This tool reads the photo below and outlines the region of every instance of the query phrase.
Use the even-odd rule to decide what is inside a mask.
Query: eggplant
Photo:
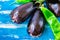
[[[55,15],[55,16],[59,17],[60,15],[60,1],[58,0],[47,0],[47,5],[49,10],[53,12]]]
[[[17,23],[21,23],[25,21],[29,16],[31,16],[36,9],[37,8],[33,8],[33,3],[31,2],[26,4],[25,4],[16,8],[12,11],[10,15],[13,22]]]
[[[34,14],[34,16],[33,14],[28,24],[28,26],[27,31],[29,35],[30,33],[30,36],[35,37],[36,37],[40,36],[44,29],[44,23],[45,25],[44,19],[41,14],[40,10],[38,9],[37,9]]]

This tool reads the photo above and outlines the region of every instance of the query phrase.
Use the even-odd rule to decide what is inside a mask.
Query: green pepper
[[[15,1],[10,4],[10,5],[15,4],[25,4],[32,1],[33,0],[15,0]]]
[[[55,38],[55,40],[60,40],[60,24],[56,17],[55,16],[51,11],[46,8],[42,7],[40,7],[40,8],[46,19],[51,28]]]
[[[20,3],[24,4],[32,1],[30,0],[15,0],[16,3],[20,4]]]

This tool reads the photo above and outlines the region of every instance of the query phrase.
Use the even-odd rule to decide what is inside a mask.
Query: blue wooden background
[[[21,24],[17,24],[12,22],[9,14],[10,14],[12,10],[18,6],[20,6],[16,4],[10,5],[14,0],[0,0],[0,40],[54,40],[54,36],[51,29],[50,30],[50,26],[46,23],[44,31],[40,37],[34,38],[30,36],[27,32],[27,26],[29,19],[25,21],[25,22]],[[60,18],[58,18],[59,19],[60,21]]]

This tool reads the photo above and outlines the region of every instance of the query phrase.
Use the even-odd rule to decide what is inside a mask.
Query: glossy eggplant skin
[[[28,26],[27,30],[28,34],[31,34],[29,35],[35,37],[40,36],[41,32],[42,33],[44,29],[44,23],[45,25],[44,19],[41,15],[41,14],[40,10],[36,10],[34,14],[31,18],[28,24]]]
[[[31,17],[32,12],[34,12],[36,8],[33,8],[33,3],[31,2],[26,4],[25,4],[16,8],[12,11],[10,15],[13,22],[17,23],[21,23],[25,21],[30,15]]]
[[[51,0],[50,1],[48,0],[47,1],[47,5],[49,10],[53,12],[55,15],[55,16],[60,17],[60,1],[58,0],[53,0],[55,1]]]

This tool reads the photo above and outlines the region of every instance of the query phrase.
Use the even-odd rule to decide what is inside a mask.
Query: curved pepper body
[[[46,19],[52,30],[55,37],[55,40],[60,40],[60,24],[59,22],[55,16],[51,11],[46,8],[42,7],[40,8],[43,13]],[[26,0],[16,0],[16,3],[28,3],[28,2],[31,2],[31,0],[27,0],[27,1]],[[34,36],[40,35],[39,34],[36,35],[33,33],[32,35],[34,34]],[[38,23],[36,22],[37,24],[36,25],[38,25]],[[34,19],[34,17],[32,19]],[[22,7],[23,8],[23,7]],[[22,9],[21,9],[22,10]],[[25,12],[25,11],[24,12]],[[36,15],[35,15],[36,16]],[[24,18],[24,17],[23,18]],[[39,17],[38,17],[39,18]],[[36,19],[37,20],[37,19]],[[32,21],[32,20],[31,21]],[[33,21],[34,22],[34,21]],[[40,25],[39,26],[40,26]],[[31,26],[30,26],[31,27]],[[36,27],[36,26],[35,26]],[[34,32],[35,32],[35,31]],[[31,32],[32,33],[32,32]]]
[[[55,40],[60,40],[60,23],[59,22],[53,13],[49,10],[46,8],[42,7],[40,8],[44,15],[46,19],[52,30],[55,37]]]

